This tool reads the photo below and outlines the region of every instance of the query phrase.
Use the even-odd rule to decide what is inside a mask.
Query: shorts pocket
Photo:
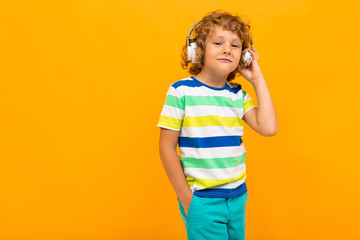
[[[192,209],[194,205],[195,199],[196,201],[197,196],[193,195],[192,199],[190,203],[187,215],[186,216],[185,211],[183,207],[183,206],[178,198],[177,199],[179,203],[180,209],[180,210],[185,218],[188,220],[191,212],[192,212]]]
[[[198,197],[195,195],[193,195],[192,200],[191,200],[187,216],[187,220],[189,220],[193,212],[195,205],[195,201],[196,201]]]

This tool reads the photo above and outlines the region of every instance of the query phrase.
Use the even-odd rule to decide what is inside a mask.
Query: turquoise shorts
[[[210,198],[193,195],[187,217],[181,203],[178,198],[180,213],[186,228],[188,240],[245,240],[245,213],[248,196],[247,192],[239,196],[232,198]]]

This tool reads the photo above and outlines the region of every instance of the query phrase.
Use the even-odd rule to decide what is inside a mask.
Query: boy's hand
[[[239,65],[238,68],[238,70],[243,77],[247,80],[253,85],[255,80],[263,77],[262,74],[261,70],[258,64],[259,55],[255,49],[250,49],[249,51],[252,57],[252,60],[250,65],[248,68],[244,69]]]
[[[186,199],[186,200],[185,202],[181,202],[182,205],[184,209],[186,216],[187,218],[188,214],[188,213],[191,201],[192,201],[193,195],[190,199]]]

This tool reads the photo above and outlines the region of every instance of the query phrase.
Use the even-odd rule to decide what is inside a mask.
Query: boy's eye
[[[215,45],[221,45],[223,43],[218,42],[214,42]],[[240,46],[236,45],[232,45],[232,47],[234,47],[238,48]]]

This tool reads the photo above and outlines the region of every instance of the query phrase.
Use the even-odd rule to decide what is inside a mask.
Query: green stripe
[[[231,107],[236,108],[243,108],[243,99],[238,99],[234,101],[230,98],[221,96],[185,96],[185,101],[187,106],[197,106],[201,105],[214,106]]]
[[[202,159],[186,157],[181,157],[181,163],[183,168],[196,168],[211,169],[230,168],[238,166],[239,164],[243,164],[245,161],[246,151],[245,153],[239,156],[234,157],[220,158],[202,158]]]
[[[175,96],[169,94],[166,96],[165,105],[171,106],[182,110],[184,110],[185,109],[184,102],[182,98],[179,98]]]
[[[203,188],[207,188],[217,186],[228,183],[236,181],[245,179],[246,175],[246,171],[245,169],[242,173],[237,176],[233,178],[223,179],[204,179],[200,178],[188,177],[186,178],[187,182],[190,187],[195,184]]]
[[[192,117],[188,116],[184,117],[183,124],[184,127],[198,127],[217,126],[238,127],[243,127],[243,125],[241,119],[237,117],[221,117],[216,115],[213,115],[209,116],[204,116]]]
[[[244,90],[243,92],[243,98],[244,100],[247,94]]]

